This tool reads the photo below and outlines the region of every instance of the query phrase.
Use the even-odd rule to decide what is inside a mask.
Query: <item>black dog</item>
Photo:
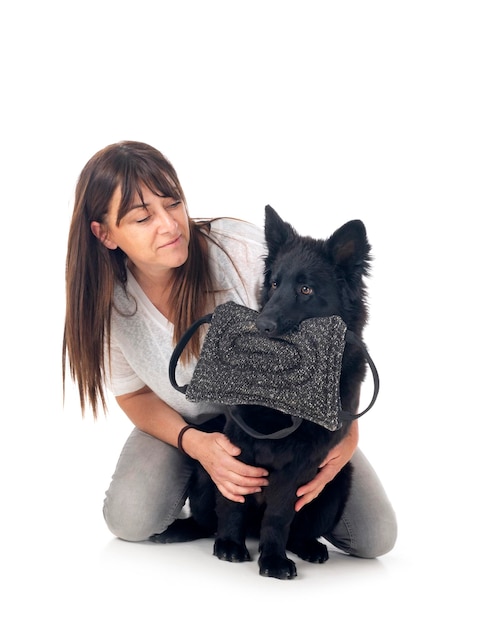
[[[180,541],[216,533],[214,553],[220,559],[240,563],[251,558],[244,542],[249,531],[259,534],[259,566],[261,575],[285,579],[295,578],[296,564],[286,556],[287,549],[307,561],[323,564],[328,558],[327,547],[318,539],[329,533],[339,520],[348,496],[352,477],[351,463],[347,464],[313,501],[295,514],[296,490],[316,476],[319,465],[333,447],[346,436],[350,422],[345,422],[339,430],[331,431],[306,419],[290,436],[279,439],[256,439],[242,430],[232,419],[227,419],[224,431],[230,440],[242,450],[240,458],[244,463],[267,468],[269,472],[269,484],[261,493],[246,497],[244,504],[232,502],[218,492],[207,473],[201,468],[195,472],[189,493],[192,518],[175,522],[159,539],[164,542]],[[339,315],[349,329],[361,338],[367,317],[366,294],[363,279],[368,273],[370,262],[370,248],[363,223],[357,220],[346,223],[325,241],[300,235],[268,205],[265,217],[265,233],[268,249],[261,300],[261,311],[255,323],[260,332],[271,337],[281,336],[295,329],[306,318]],[[343,355],[340,389],[342,409],[353,414],[358,412],[360,386],[365,374],[365,362],[362,351],[348,344]],[[233,408],[250,428],[269,433],[290,426],[291,416],[265,407],[241,405]]]

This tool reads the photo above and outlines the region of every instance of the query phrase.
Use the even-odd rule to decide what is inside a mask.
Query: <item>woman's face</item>
[[[132,207],[117,225],[118,213],[121,200],[121,189],[118,187],[113,195],[106,218],[103,223],[91,222],[91,231],[109,249],[120,248],[140,272],[153,274],[181,266],[187,259],[190,236],[189,221],[184,201],[155,194],[142,184],[141,188],[142,196],[135,201]]]

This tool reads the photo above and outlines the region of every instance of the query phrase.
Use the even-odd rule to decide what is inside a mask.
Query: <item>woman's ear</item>
[[[93,221],[91,223],[91,230],[95,237],[99,239],[107,248],[113,250],[119,246],[109,238],[109,234],[105,226],[99,222]]]

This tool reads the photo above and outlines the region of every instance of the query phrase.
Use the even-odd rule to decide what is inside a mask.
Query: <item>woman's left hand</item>
[[[357,446],[358,440],[358,430],[357,421],[353,421],[347,436],[334,447],[330,451],[327,456],[320,465],[317,475],[308,483],[302,486],[298,489],[296,494],[298,499],[295,505],[295,511],[298,512],[307,504],[317,497],[321,493],[324,488],[337,474],[351,458]]]

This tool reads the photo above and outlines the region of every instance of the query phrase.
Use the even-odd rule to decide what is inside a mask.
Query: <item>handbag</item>
[[[261,405],[292,416],[292,426],[268,435],[249,428],[243,423],[238,424],[255,437],[264,438],[281,438],[292,432],[306,419],[332,431],[339,429],[344,421],[361,417],[374,405],[379,391],[379,379],[377,370],[362,340],[349,329],[340,316],[310,318],[302,321],[297,329],[285,335],[270,338],[260,333],[255,324],[259,312],[230,301],[216,307],[213,312],[199,319],[190,326],[175,347],[169,363],[169,378],[172,386],[193,402],[205,401],[225,405],[227,414],[239,423],[240,419],[230,407],[236,405]],[[355,345],[362,351],[373,375],[374,389],[372,398],[367,408],[355,415],[343,410],[340,399],[340,382],[343,354],[347,344]],[[176,380],[176,367],[181,354],[196,330],[203,324],[210,324],[199,357],[189,384],[179,385]]]

